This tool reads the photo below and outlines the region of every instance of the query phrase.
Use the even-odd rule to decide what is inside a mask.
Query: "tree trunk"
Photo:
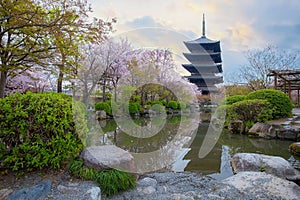
[[[5,72],[1,72],[0,81],[0,98],[3,98],[4,97],[4,93],[7,80],[7,73]]]
[[[60,70],[57,82],[57,92],[60,93],[62,92],[62,86],[63,78],[64,74],[63,74],[62,70]]]

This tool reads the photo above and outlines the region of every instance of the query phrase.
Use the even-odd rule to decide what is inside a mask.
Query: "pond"
[[[199,151],[208,133],[208,129],[210,125],[209,121],[204,119],[203,116],[186,115],[165,116],[156,116],[152,118],[139,118],[131,120],[119,118],[114,120],[112,119],[101,121],[96,121],[93,127],[90,127],[91,131],[88,142],[87,140],[88,145],[95,145],[114,144],[119,147],[130,152],[133,156],[138,169],[137,173],[151,172],[161,170],[169,170],[178,172],[187,171],[191,171],[212,176],[213,178],[222,179],[232,175],[232,171],[230,165],[230,159],[232,155],[239,152],[260,153],[270,155],[280,156],[288,160],[291,156],[288,148],[292,141],[273,140],[258,138],[253,138],[243,135],[234,135],[229,133],[225,130],[222,131],[221,135],[216,138],[216,144],[211,147],[211,151],[203,158],[199,158]],[[299,156],[294,158],[300,160]]]

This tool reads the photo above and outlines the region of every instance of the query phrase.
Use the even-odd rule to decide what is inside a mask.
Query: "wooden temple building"
[[[297,91],[297,104],[300,105],[300,70],[274,70],[270,69],[269,72],[270,73],[266,76],[273,77],[274,77],[274,85],[273,83],[274,89],[283,91],[285,93],[291,98],[292,94],[291,96],[292,91]]]
[[[184,43],[187,48],[191,53],[183,53],[184,57],[191,63],[181,65],[192,74],[186,77],[190,82],[197,85],[202,94],[207,95],[210,93],[217,91],[216,84],[223,83],[223,78],[220,74],[223,72],[222,67],[221,50],[220,45],[220,41],[215,41],[207,38],[205,34],[205,17],[203,13],[202,36],[196,40],[190,41],[185,41]]]

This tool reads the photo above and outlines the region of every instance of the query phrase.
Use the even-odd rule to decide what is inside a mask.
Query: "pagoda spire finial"
[[[203,12],[203,16],[202,27],[202,37],[206,37],[205,34],[205,15]]]

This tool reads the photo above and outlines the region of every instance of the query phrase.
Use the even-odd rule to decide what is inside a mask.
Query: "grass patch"
[[[131,174],[115,169],[111,169],[107,170],[99,171],[95,169],[86,167],[83,162],[82,160],[73,160],[69,166],[69,170],[73,176],[86,180],[90,180],[95,182],[100,185],[101,190],[104,195],[109,197],[118,193],[122,191],[124,191],[135,188],[136,186],[136,182],[135,177]]]

